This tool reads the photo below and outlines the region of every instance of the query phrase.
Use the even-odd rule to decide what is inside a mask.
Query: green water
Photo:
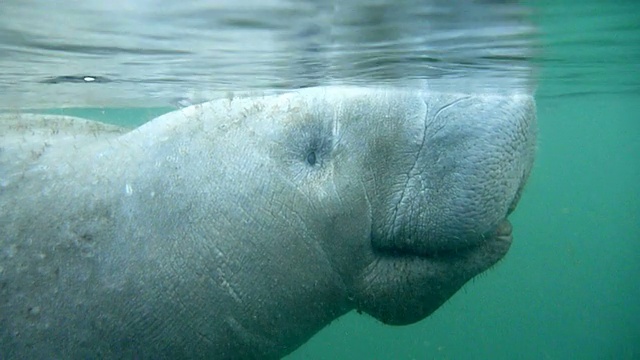
[[[415,325],[400,327],[385,326],[366,316],[353,313],[337,320],[289,357],[293,359],[640,359],[640,160],[640,39],[637,31],[629,31],[629,27],[640,26],[640,7],[631,2],[613,1],[594,1],[583,6],[555,2],[533,4],[542,42],[540,53],[541,80],[538,91],[539,147],[537,162],[523,199],[513,218],[515,241],[508,256],[493,269],[470,283],[432,316]],[[133,126],[152,118],[168,109],[67,110],[58,113],[83,116]]]

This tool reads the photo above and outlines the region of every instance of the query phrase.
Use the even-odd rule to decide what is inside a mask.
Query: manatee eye
[[[314,166],[316,163],[316,155],[315,151],[312,151],[308,153],[306,159],[307,163],[311,166]]]

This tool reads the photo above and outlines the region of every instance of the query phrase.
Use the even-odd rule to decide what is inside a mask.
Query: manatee
[[[531,94],[470,94],[387,88],[334,86],[302,89],[272,96],[230,97],[170,112],[134,129],[127,130],[82,119],[40,115],[2,115],[0,129],[0,358],[108,358],[173,359],[181,358],[256,359],[280,358],[293,351],[333,320],[352,310],[367,313],[385,324],[412,324],[430,315],[470,279],[496,264],[507,252],[513,239],[508,216],[515,208],[532,167],[536,138],[535,103]]]

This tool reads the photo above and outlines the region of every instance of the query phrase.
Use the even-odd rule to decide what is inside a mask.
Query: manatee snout
[[[535,103],[532,96],[515,95],[507,96],[448,94],[426,94],[422,105],[417,101],[410,103],[413,116],[403,122],[403,127],[393,139],[373,141],[377,153],[388,152],[371,178],[377,189],[370,236],[371,246],[377,258],[363,273],[357,307],[387,324],[402,325],[419,321],[432,313],[473,277],[490,268],[506,255],[512,242],[512,228],[507,218],[516,207],[534,160],[536,133]]]
[[[492,237],[497,229],[506,229],[503,224],[507,217],[516,207],[533,162],[536,133],[535,128],[535,109],[532,97],[501,97],[483,96],[471,97],[451,95],[428,100],[439,105],[427,106],[421,135],[406,141],[408,147],[413,147],[415,156],[405,163],[400,160],[390,166],[399,175],[392,184],[394,189],[403,189],[388,195],[385,199],[387,212],[381,213],[372,230],[372,244],[375,249],[386,252],[430,256],[439,253],[457,251],[476,246]]]

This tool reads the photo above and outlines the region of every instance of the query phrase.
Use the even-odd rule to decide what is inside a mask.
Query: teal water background
[[[414,325],[401,327],[384,326],[366,315],[350,314],[337,320],[287,358],[292,359],[640,359],[640,29],[640,4],[632,1],[530,2],[541,41],[537,61],[540,70],[537,96],[539,127],[539,146],[537,162],[523,198],[512,218],[514,226],[514,243],[507,257],[493,269],[473,280],[432,316]],[[49,111],[135,126],[172,108],[101,109],[54,109]]]

